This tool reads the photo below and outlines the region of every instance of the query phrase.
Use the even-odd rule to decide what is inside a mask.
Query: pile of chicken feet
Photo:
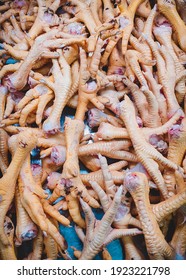
[[[157,0],[153,5],[147,0],[66,0],[15,0],[13,1],[0,1],[0,168],[0,259],[56,259],[60,256],[64,259],[71,259],[68,250],[69,246],[59,229],[59,224],[68,227],[74,226],[76,233],[83,245],[82,251],[73,247],[75,259],[85,260],[94,259],[99,252],[103,259],[113,259],[106,246],[115,239],[119,239],[123,249],[124,259],[184,259],[186,255],[186,155],[186,69],[186,30],[184,8],[184,1]],[[30,245],[28,254],[19,254],[25,243]],[[103,215],[102,219],[97,219],[94,208],[102,209]],[[62,124],[62,114],[66,118]],[[35,153],[38,160],[33,160]]]

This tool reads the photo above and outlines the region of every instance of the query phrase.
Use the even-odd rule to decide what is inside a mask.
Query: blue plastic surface
[[[12,58],[8,58],[5,63],[5,65],[11,64],[15,64],[15,63],[19,62],[19,61]]]

